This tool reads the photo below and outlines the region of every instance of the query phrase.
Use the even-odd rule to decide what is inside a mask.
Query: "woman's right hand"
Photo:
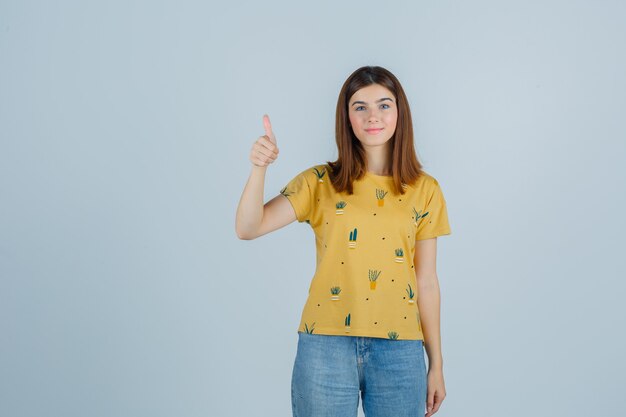
[[[263,119],[265,130],[265,135],[259,137],[255,142],[252,147],[250,155],[250,160],[255,166],[262,167],[267,167],[269,164],[274,162],[278,156],[279,150],[276,144],[276,140],[272,130],[270,121],[268,115],[264,115]]]

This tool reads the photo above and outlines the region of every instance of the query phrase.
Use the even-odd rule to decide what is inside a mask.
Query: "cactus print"
[[[376,189],[376,196],[378,203],[379,208],[384,206],[384,199],[388,191],[386,191],[382,189]]]
[[[307,224],[315,234],[316,265],[297,331],[318,334],[378,337],[392,341],[423,339],[416,286],[414,258],[416,241],[451,234],[446,204],[439,182],[425,172],[413,183],[400,183],[405,194],[395,194],[392,177],[366,175],[353,183],[353,194],[337,193],[329,179],[332,169],[326,164],[319,164],[300,172],[279,191],[291,204],[299,221]],[[295,279],[303,278],[296,274]]]

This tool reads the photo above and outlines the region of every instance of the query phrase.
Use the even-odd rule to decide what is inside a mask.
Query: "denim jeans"
[[[358,413],[359,392],[365,417],[423,417],[426,412],[425,407],[427,391],[427,380],[423,344],[423,340],[396,340],[370,337],[331,335],[298,332],[298,345],[292,373],[291,392],[293,417],[356,417]]]

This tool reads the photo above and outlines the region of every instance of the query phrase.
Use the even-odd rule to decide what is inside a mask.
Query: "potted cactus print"
[[[341,292],[341,288],[339,286],[335,286],[330,288],[331,295],[331,299],[332,301],[336,301],[339,300],[339,293]]]
[[[311,327],[310,329],[306,323],[305,324],[305,332],[311,334],[313,334],[315,322],[313,322]]]
[[[409,297],[408,304],[413,305],[415,301],[414,302],[414,298],[415,294],[410,285],[409,283],[408,285],[409,289],[406,289],[407,293]]]
[[[345,206],[346,208],[347,202],[343,201],[338,201],[340,202],[336,203],[336,214],[339,215],[343,214],[344,212],[343,208],[344,210]]]
[[[376,283],[381,271],[373,270],[369,270],[370,289],[373,290],[377,289],[376,288]]]
[[[394,331],[389,331],[388,334],[389,339],[393,340],[397,340],[399,336],[399,334],[398,333]]]
[[[426,217],[429,213],[430,212],[423,213],[425,214],[420,214],[421,212],[416,211],[414,207],[413,208],[414,216],[412,217],[414,221],[414,225],[417,226],[420,219]]]
[[[403,263],[404,261],[403,255],[404,253],[402,248],[398,248],[396,249],[395,250],[395,256],[396,254],[395,262],[398,263]]]
[[[351,314],[349,313],[346,317],[344,322],[345,324],[345,332],[348,333],[350,332],[350,326],[351,318]]]
[[[388,192],[381,189],[376,189],[376,197],[378,200],[378,206],[380,207],[384,206],[384,198],[385,196]]]
[[[352,249],[356,247],[357,233],[357,228],[354,228],[353,231],[350,231],[349,244],[349,248],[353,248]]]
[[[323,182],[323,178],[326,172],[324,169],[321,171],[320,172],[317,168],[313,168],[318,179],[318,182],[322,183]]]

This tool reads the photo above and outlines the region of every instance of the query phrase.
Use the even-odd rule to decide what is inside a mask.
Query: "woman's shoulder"
[[[432,175],[426,171],[422,170],[417,178],[413,184],[412,184],[414,188],[419,189],[428,188],[439,185],[437,179]]]
[[[302,170],[301,173],[306,176],[310,179],[324,179],[328,178],[328,174],[331,170],[330,166],[326,163],[320,163],[311,165]]]
[[[317,172],[328,172],[332,171],[332,168],[326,163],[320,163],[315,165],[314,165],[310,168],[313,170]]]

